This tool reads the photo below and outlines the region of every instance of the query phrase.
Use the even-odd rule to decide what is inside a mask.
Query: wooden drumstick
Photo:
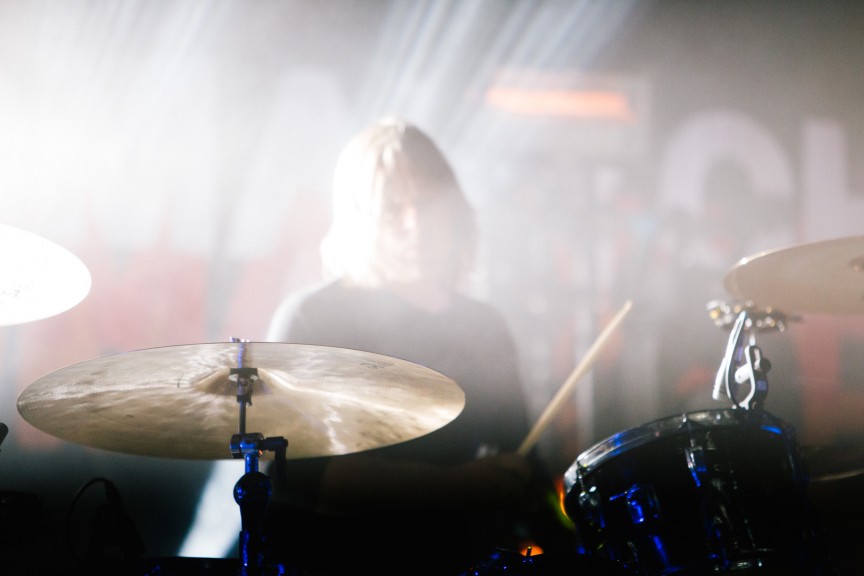
[[[555,396],[546,408],[530,432],[523,441],[517,452],[521,455],[526,455],[533,447],[541,434],[561,408],[564,401],[575,385],[591,367],[612,333],[623,320],[632,307],[632,300],[628,300],[606,327],[573,371]]]

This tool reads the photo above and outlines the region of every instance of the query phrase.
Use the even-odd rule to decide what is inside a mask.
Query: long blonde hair
[[[452,264],[453,282],[460,282],[473,264],[476,236],[476,226],[473,210],[464,195],[451,166],[432,139],[415,126],[399,118],[384,118],[361,132],[349,141],[338,158],[332,187],[332,219],[330,228],[321,245],[321,253],[325,274],[330,277],[343,277],[363,285],[378,285],[388,271],[381,268],[387,265],[377,257],[377,241],[380,233],[403,208],[410,206],[418,210],[433,202],[444,208],[458,242],[453,242],[449,260]]]

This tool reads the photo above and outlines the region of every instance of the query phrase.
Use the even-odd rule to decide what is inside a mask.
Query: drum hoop
[[[747,410],[733,408],[688,412],[660,418],[639,426],[628,429],[613,435],[595,444],[580,454],[565,475],[565,483],[572,485],[580,475],[589,473],[601,464],[618,455],[659,439],[678,434],[689,425],[702,429],[712,427],[718,428],[741,424],[750,414]],[[762,412],[759,428],[777,434],[785,434],[789,428],[783,421],[766,412]]]

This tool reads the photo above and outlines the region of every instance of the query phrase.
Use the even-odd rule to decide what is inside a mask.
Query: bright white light
[[[0,224],[0,268],[5,272],[0,287],[0,326],[7,326],[46,318],[65,311],[78,304],[89,293],[91,286],[91,276],[85,265],[73,254],[62,247],[40,236],[18,228]]]
[[[198,504],[195,519],[179,551],[180,557],[220,558],[233,556],[239,541],[239,535],[242,528],[240,509],[238,505],[234,504],[233,491],[235,485],[245,472],[245,462],[241,460],[227,460],[216,462]]]

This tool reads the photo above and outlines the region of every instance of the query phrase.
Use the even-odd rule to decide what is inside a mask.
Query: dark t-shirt
[[[461,463],[495,451],[515,451],[528,432],[527,415],[514,341],[502,316],[485,303],[458,295],[449,308],[437,314],[418,309],[393,293],[348,286],[337,281],[313,287],[286,299],[274,316],[267,339],[298,344],[325,345],[381,354],[423,365],[454,380],[465,393],[465,408],[452,422],[428,434],[396,445],[368,450],[370,455],[445,465]],[[492,552],[492,547],[506,547],[511,543],[494,541],[495,535],[476,533],[474,520],[445,510],[440,516],[425,514],[423,518],[377,516],[372,518],[331,521],[299,511],[314,509],[320,477],[330,457],[287,460],[285,477],[273,485],[278,501],[294,505],[288,512],[275,504],[270,519],[283,515],[275,524],[291,541],[288,547],[299,563],[317,565],[344,562],[357,566],[361,556],[366,566],[379,555],[382,564],[403,563],[421,554],[417,564],[403,573],[455,573],[456,568],[485,551]],[[387,573],[383,565],[377,564],[377,573]]]
[[[284,342],[333,346],[381,354],[420,364],[453,379],[464,391],[466,399],[465,408],[457,418],[441,430],[392,449],[393,453],[400,453],[443,464],[474,458],[483,443],[494,450],[515,450],[527,433],[527,415],[514,342],[502,316],[485,303],[458,295],[446,310],[436,314],[422,311],[392,293],[346,286],[340,282],[332,282],[308,290],[286,300],[274,316],[267,339]]]

